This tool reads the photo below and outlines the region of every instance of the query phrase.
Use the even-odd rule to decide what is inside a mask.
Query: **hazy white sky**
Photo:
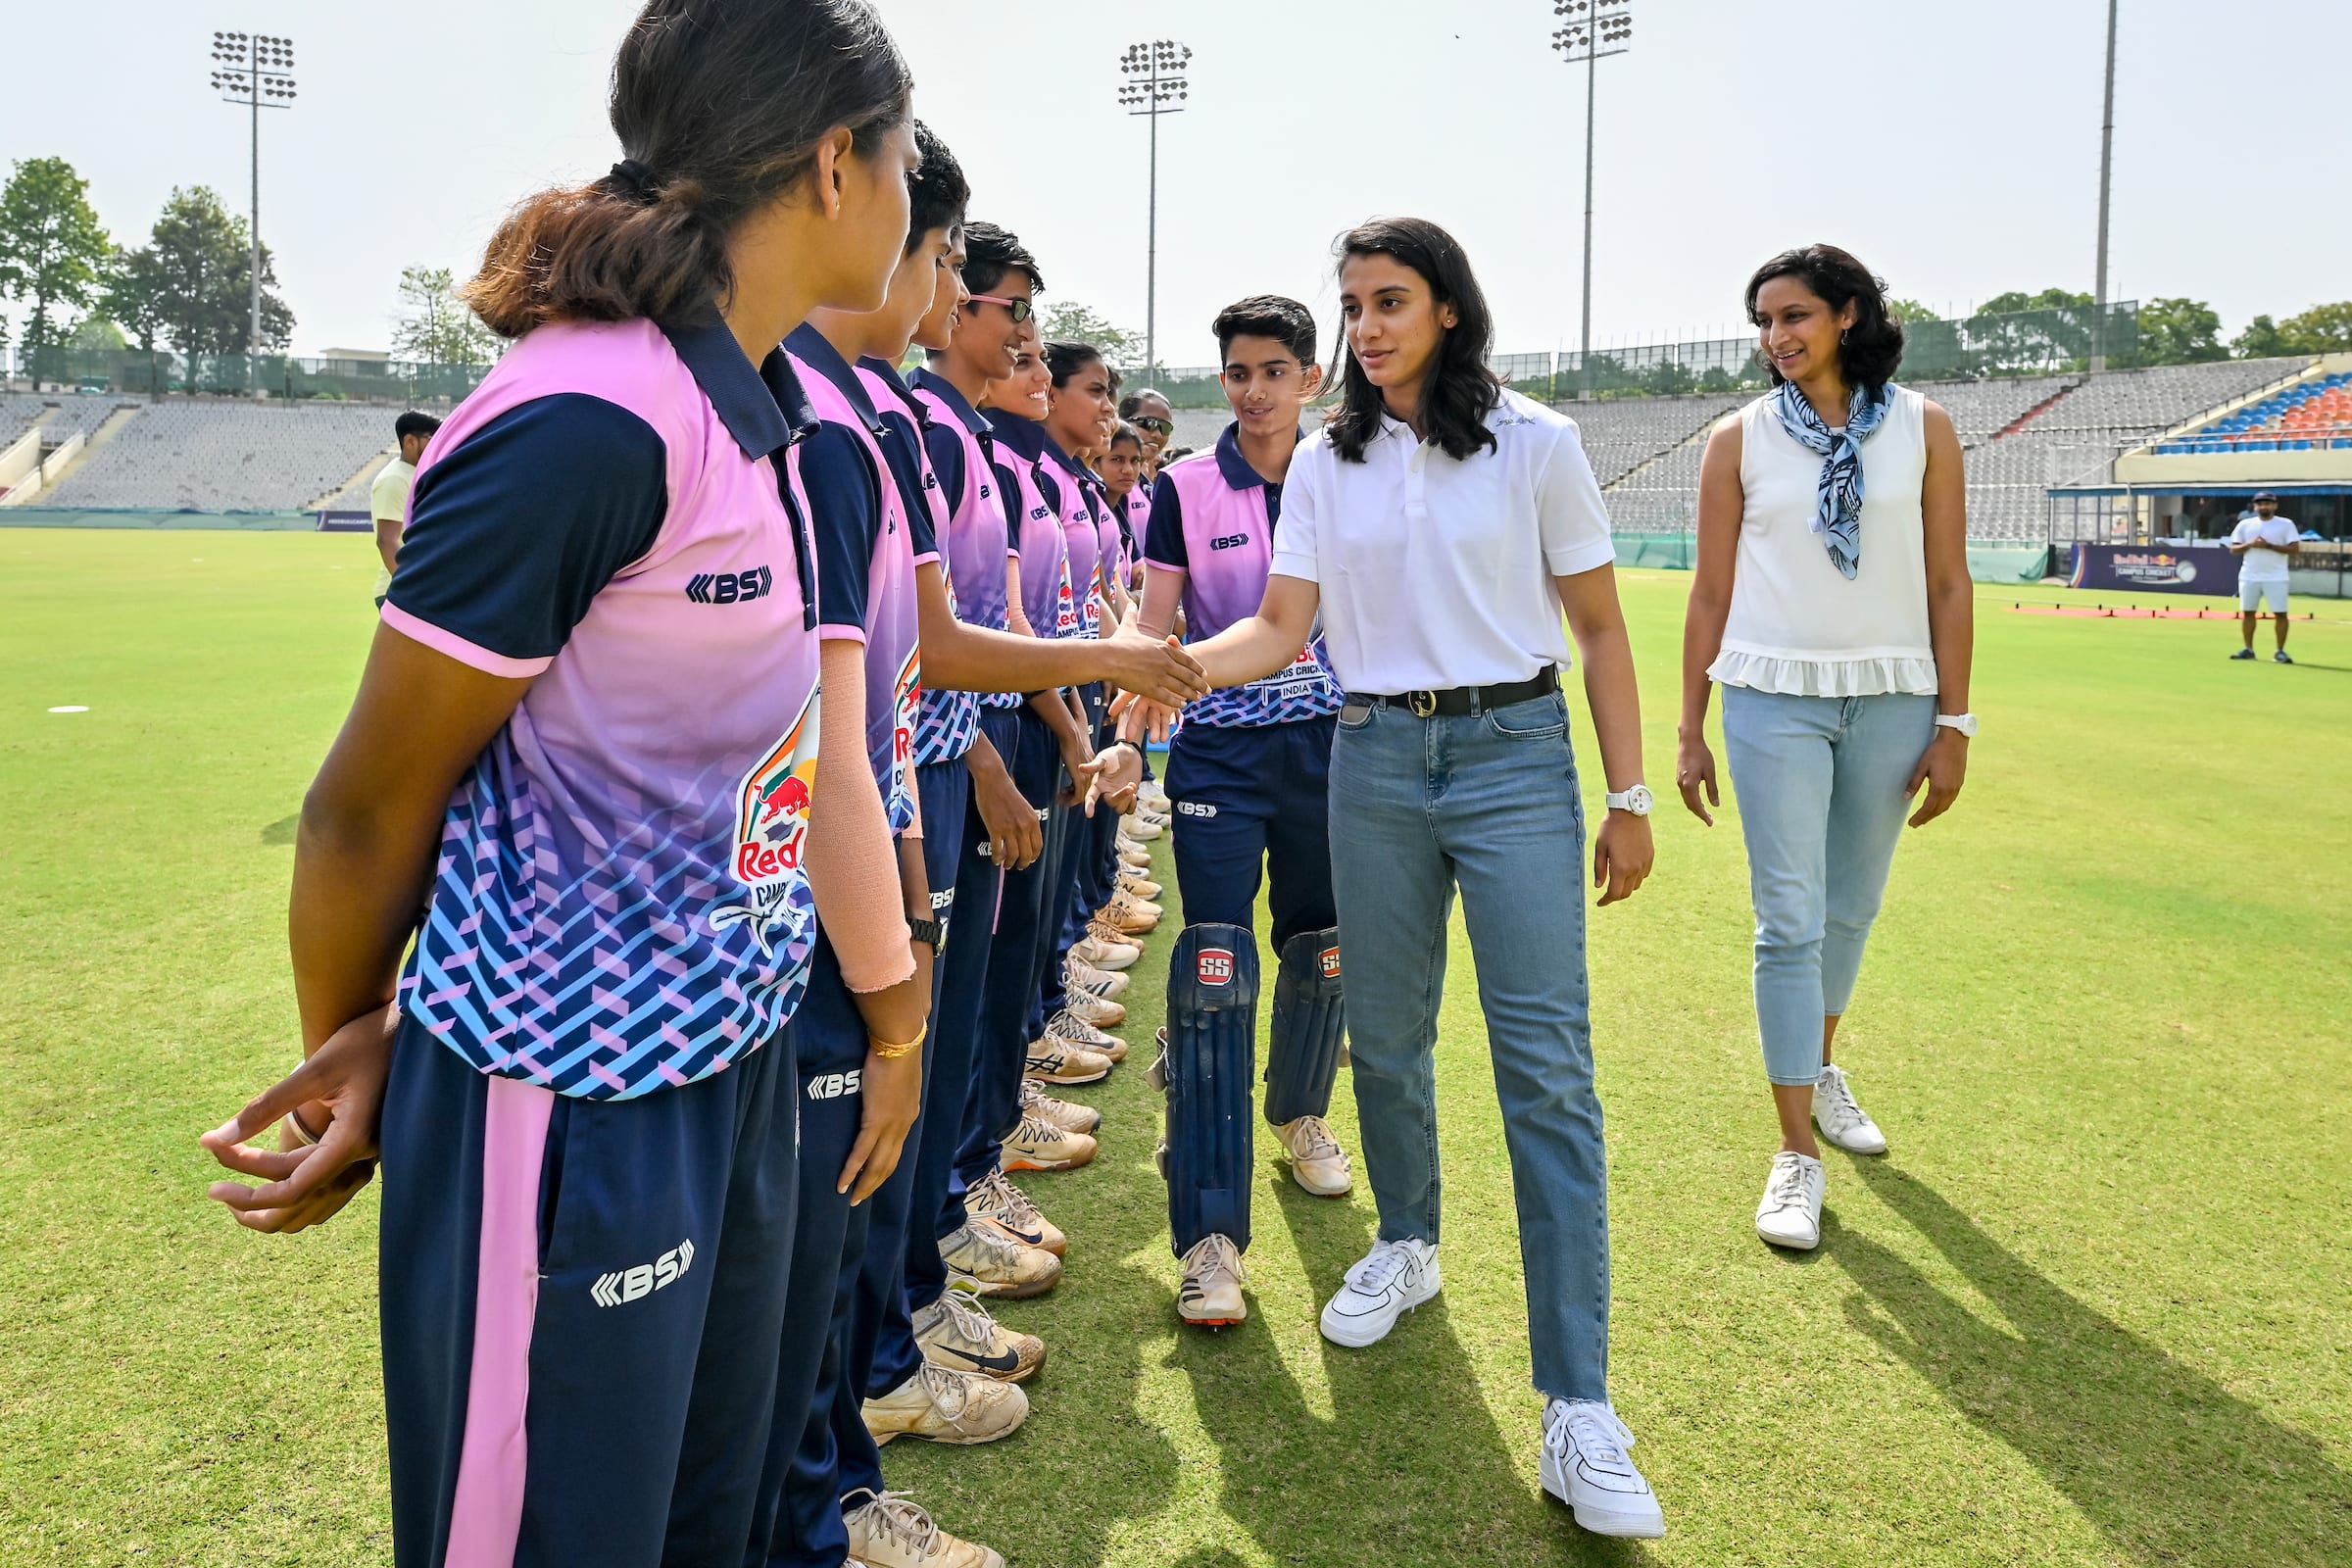
[[[916,72],[918,110],[954,146],[975,185],[975,214],[1016,228],[1037,252],[1053,288],[1140,330],[1145,315],[1145,124],[1117,109],[1118,53],[1137,39],[1171,34],[1196,50],[1188,112],[1161,121],[1160,358],[1181,366],[1213,358],[1205,327],[1218,305],[1249,291],[1295,293],[1331,324],[1328,246],[1335,232],[1374,212],[1417,212],[1458,232],[1494,297],[1504,353],[1575,346],[1581,251],[1583,76],[1551,56],[1549,0],[1191,0],[1180,6],[1048,0],[984,5],[880,0]],[[1958,308],[2007,289],[2092,285],[2103,0],[1854,0],[1838,7],[1726,0],[1635,0],[1633,52],[1601,63],[1594,323],[1597,344],[1734,331],[1744,272],[1773,249],[1818,237],[1845,243],[1908,297]],[[297,318],[296,351],[386,345],[402,265],[470,267],[500,211],[535,185],[600,173],[617,155],[604,118],[605,74],[634,0],[476,0],[451,11],[334,0],[110,0],[100,7],[46,4],[10,17],[0,161],[54,153],[77,165],[118,239],[141,239],[172,184],[212,183],[240,211],[247,201],[247,122],[207,88],[211,28],[289,33],[299,45],[299,107],[263,116],[263,228]],[[2352,184],[2332,144],[2342,114],[2324,63],[2352,59],[2352,6],[2329,0],[2123,0],[2111,289],[2117,298],[2184,294],[2212,301],[2227,326],[2352,295]]]

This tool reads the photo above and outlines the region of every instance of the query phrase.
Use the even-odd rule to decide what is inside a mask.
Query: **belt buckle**
[[[1415,716],[1425,719],[1435,715],[1438,710],[1437,693],[1430,690],[1416,690],[1406,694],[1407,707]]]

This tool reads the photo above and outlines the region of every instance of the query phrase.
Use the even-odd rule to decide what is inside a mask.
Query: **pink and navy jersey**
[[[856,369],[884,424],[883,451],[902,494],[914,534],[916,564],[937,561],[950,612],[963,618],[952,565],[945,547],[953,523],[951,505],[927,449],[929,414],[892,366],[871,358],[859,360]],[[912,760],[917,767],[961,759],[978,735],[979,694],[939,689],[926,682],[917,691]]]
[[[1146,542],[1147,566],[1185,573],[1183,604],[1188,641],[1204,639],[1256,612],[1263,599],[1280,513],[1280,486],[1263,479],[1240,453],[1236,425],[1229,425],[1212,451],[1183,459],[1161,470],[1152,501]],[[1217,690],[1186,707],[1182,722],[1215,726],[1250,726],[1293,721],[1337,711],[1345,700],[1318,636],[1283,670],[1245,685]]]
[[[815,773],[818,691],[813,571],[795,440],[814,422],[781,355],[756,371],[713,310],[685,325],[569,322],[540,326],[520,340],[440,428],[418,467],[400,560],[381,617],[389,628],[473,668],[532,683],[449,799],[427,909],[400,985],[400,1008],[478,1070],[592,1100],[624,1099],[698,1080],[757,1050],[791,1017],[807,981],[816,916],[801,859]]]
[[[1019,526],[1010,550],[1021,562],[1023,611],[1035,635],[1043,637],[1069,637],[1078,634],[1079,623],[1068,567],[1068,546],[1062,523],[1062,487],[1045,467],[1048,439],[1042,424],[1018,415],[1000,412],[992,418],[998,432],[997,452],[1000,482],[1019,513]]]
[[[1140,557],[1143,532],[1148,524],[1150,502],[1146,487],[1139,483],[1124,496],[1103,507],[1102,544],[1107,577],[1113,576],[1123,588],[1132,588],[1135,566]]]
[[[916,689],[919,683],[919,623],[915,577],[915,527],[880,445],[887,431],[854,368],[814,327],[803,324],[786,339],[786,349],[820,423],[799,450],[800,471],[808,495],[815,548],[819,637],[863,641],[868,755],[893,834],[905,832],[916,819],[916,800],[912,759]]]
[[[1046,459],[1051,473],[1060,488],[1060,506],[1066,555],[1066,570],[1072,589],[1078,636],[1091,638],[1099,635],[1102,553],[1100,529],[1102,513],[1097,501],[1095,477],[1054,444],[1049,443]]]
[[[956,612],[965,622],[1001,631],[1008,627],[1006,560],[1019,554],[1009,543],[1006,507],[1010,492],[1005,488],[993,445],[994,428],[952,382],[922,368],[910,379],[915,398],[931,416],[925,431],[926,448],[947,502],[949,521],[943,542],[947,574],[956,584]],[[976,698],[980,708],[1012,709],[1024,701],[1018,693],[985,693]]]

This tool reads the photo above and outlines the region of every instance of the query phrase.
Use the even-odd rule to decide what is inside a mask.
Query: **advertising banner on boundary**
[[[2117,545],[2077,543],[2069,586],[2111,591],[2137,591],[2232,597],[2236,592],[2240,560],[2223,547],[2186,548],[2152,545]]]

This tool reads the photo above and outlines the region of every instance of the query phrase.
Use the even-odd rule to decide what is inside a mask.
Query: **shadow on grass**
[[[300,812],[284,817],[263,827],[260,832],[260,842],[265,845],[277,846],[288,846],[296,844],[300,819]]]
[[[1199,1418],[1218,1449],[1223,1507],[1276,1562],[1339,1562],[1370,1555],[1399,1563],[1643,1563],[1652,1560],[1641,1545],[1584,1535],[1564,1507],[1529,1486],[1517,1461],[1534,1457],[1537,1406],[1531,1391],[1525,1430],[1506,1437],[1492,1418],[1442,1297],[1406,1317],[1381,1346],[1354,1351],[1316,1339],[1330,1386],[1333,1416],[1314,1414],[1265,1328],[1257,1321],[1220,1335],[1186,1335],[1168,1359],[1191,1380]],[[1278,1177],[1274,1200],[1292,1233],[1317,1302],[1327,1298],[1372,1243],[1372,1215],[1366,1208],[1313,1198]],[[1214,1552],[1200,1559],[1201,1568],[1224,1559]],[[1267,1193],[1258,1192],[1262,1228]]]
[[[2311,1438],[2278,1422],[2066,1293],[2006,1250],[1921,1181],[1881,1161],[1855,1160],[1852,1166],[1872,1191],[1918,1230],[2003,1314],[2011,1328],[1988,1323],[1929,1282],[1911,1264],[1857,1233],[1838,1227],[1830,1251],[1865,1294],[1846,1304],[1852,1325],[1913,1367],[1978,1426],[2031,1460],[2124,1554],[2169,1564],[2352,1563],[2352,1482]]]

